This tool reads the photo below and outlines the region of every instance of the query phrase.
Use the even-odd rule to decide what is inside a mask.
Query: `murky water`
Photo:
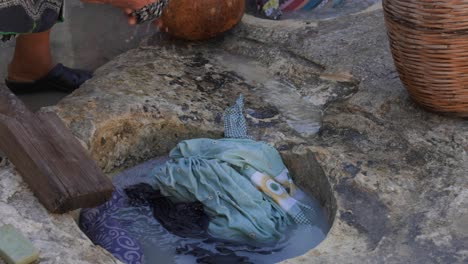
[[[267,72],[269,71],[257,63],[244,57],[225,54],[216,58],[219,64],[239,74],[249,82],[255,84],[258,93],[264,101],[276,107],[286,119],[288,125],[297,132],[306,137],[315,135],[320,131],[322,120],[322,111],[311,102],[304,98],[299,94],[298,89],[292,83],[287,80],[278,78]]]
[[[265,101],[277,107],[287,119],[286,121],[289,126],[299,133],[305,136],[312,136],[318,133],[321,127],[322,117],[322,113],[316,106],[302,98],[292,84],[282,80],[271,80],[264,83],[263,86],[262,93]]]
[[[128,206],[117,211],[115,217],[119,219],[123,227],[132,234],[133,237],[138,240],[143,249],[146,264],[164,263],[165,264],[190,264],[197,263],[196,258],[189,255],[177,254],[177,249],[181,250],[189,248],[196,248],[215,254],[226,254],[233,253],[238,256],[247,257],[250,262],[257,264],[268,264],[275,263],[304,254],[309,250],[313,248],[321,242],[326,236],[329,226],[323,213],[323,210],[315,199],[308,197],[300,200],[318,211],[318,220],[315,226],[292,226],[284,231],[284,235],[276,245],[236,245],[228,243],[216,242],[208,242],[202,239],[182,238],[174,235],[165,230],[152,216],[152,209],[148,207],[134,207]],[[152,178],[149,174],[154,167],[163,163],[168,159],[164,158],[158,158],[147,162],[118,174],[114,178],[114,184],[122,188],[132,185],[138,182],[142,182],[153,184]]]

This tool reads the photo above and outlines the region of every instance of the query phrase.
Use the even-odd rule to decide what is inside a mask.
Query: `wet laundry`
[[[172,233],[181,237],[207,237],[207,232],[209,221],[209,217],[205,214],[203,206],[200,202],[182,203],[173,203],[169,198],[162,195],[159,191],[154,189],[149,184],[141,183],[127,188],[126,187],[125,192],[128,197],[130,203],[134,206],[149,206],[152,208],[154,216],[158,221],[165,228]]]
[[[79,223],[82,230],[95,244],[100,246],[124,263],[129,264],[141,264],[146,263],[141,243],[138,242],[138,238],[145,237],[150,240],[154,237],[159,237],[151,225],[153,216],[168,231],[180,237],[202,238],[205,244],[217,244],[216,250],[212,252],[198,245],[190,245],[176,249],[176,254],[194,256],[198,263],[217,263],[221,260],[225,263],[250,263],[248,258],[239,256],[233,251],[224,247],[234,247],[239,245],[214,239],[208,235],[207,230],[208,217],[204,214],[203,209],[198,202],[185,204],[181,203],[175,204],[145,183],[140,183],[125,188],[124,190],[118,185],[110,201],[96,208],[82,210]],[[262,254],[271,254],[273,251],[263,251],[252,246],[242,246],[241,249],[245,252],[258,252]],[[131,228],[136,221],[146,224]],[[140,212],[135,213],[132,208],[141,208]]]
[[[206,212],[210,218],[208,230],[209,234],[216,238],[230,241],[262,243],[270,243],[279,240],[285,227],[293,223],[306,224],[311,224],[315,222],[315,211],[293,197],[304,195],[294,184],[278,152],[268,144],[247,139],[195,139],[181,142],[169,153],[170,160],[163,165],[155,168],[153,172],[157,187],[163,195],[170,196],[172,200],[179,202],[189,202],[198,201],[203,203]]]
[[[249,139],[245,118],[243,114],[243,99],[241,95],[235,105],[227,109],[224,116],[226,139],[193,139],[180,142],[170,153],[168,160],[155,164],[151,172],[145,175],[134,175],[115,181],[116,189],[110,201],[98,207],[82,210],[80,218],[80,227],[94,243],[101,246],[124,263],[133,264],[145,263],[144,245],[157,245],[162,231],[159,226],[180,237],[202,239],[198,244],[177,248],[177,254],[195,256],[198,263],[252,263],[241,254],[251,252],[270,255],[273,251],[260,249],[259,245],[271,245],[286,237],[284,233],[288,227],[297,224],[304,226],[313,225],[321,213],[301,202],[306,195],[296,187],[278,151],[268,144]],[[240,255],[227,247],[241,250]]]
[[[192,249],[190,245],[183,248],[177,248],[177,254],[191,255],[197,258],[197,263],[206,264],[220,264],[218,263],[227,264],[254,264],[249,261],[247,257],[238,256],[234,252],[216,253],[197,247],[193,248]]]
[[[227,108],[224,113],[224,134],[225,138],[244,139],[251,139],[247,132],[247,124],[243,113],[244,109],[244,98],[241,94],[236,101],[235,104]]]
[[[104,204],[94,208],[82,209],[80,214],[79,225],[81,229],[90,239],[93,243],[102,247],[123,263],[130,264],[143,264],[144,256],[141,246],[136,239],[126,227],[123,219],[119,218],[119,212],[128,207],[128,202],[124,192],[117,187],[110,200]],[[145,217],[145,214],[140,214],[139,217]]]
[[[190,255],[196,257],[198,263],[216,264],[220,263],[247,264],[253,264],[248,258],[243,256],[239,256],[239,252],[250,252],[261,255],[270,255],[283,249],[281,248],[265,250],[257,247],[246,245],[241,245],[237,243],[216,240],[216,239],[209,238],[205,240],[204,239],[203,244],[208,246],[216,244],[215,249],[208,250],[202,247],[198,244],[187,244],[182,247],[178,247],[176,250],[178,255]]]

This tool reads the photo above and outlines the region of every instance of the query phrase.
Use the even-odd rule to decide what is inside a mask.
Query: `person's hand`
[[[165,30],[164,25],[164,24],[162,20],[160,19],[158,19],[154,21],[153,24],[161,31],[167,31],[167,27]]]
[[[81,0],[81,1],[86,3],[101,4],[108,4],[123,10],[124,14],[128,17],[128,20],[129,24],[136,24],[136,19],[132,16],[130,15],[132,12],[142,8],[143,7],[154,2],[159,1],[157,0]]]
[[[128,22],[130,25],[134,25],[138,22],[137,21],[135,17],[130,14],[132,14],[134,10],[133,10],[130,8],[124,8],[122,9],[125,15],[127,16]]]

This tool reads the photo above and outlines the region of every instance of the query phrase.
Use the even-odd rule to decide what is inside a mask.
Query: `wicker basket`
[[[431,110],[468,117],[468,0],[383,0],[385,15],[393,58],[401,79],[413,99],[423,106]]]

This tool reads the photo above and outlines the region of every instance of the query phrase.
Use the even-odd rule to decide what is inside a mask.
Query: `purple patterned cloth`
[[[82,209],[80,217],[80,227],[83,231],[95,244],[100,246],[109,252],[123,263],[130,264],[144,264],[144,255],[138,242],[131,236],[120,221],[113,217],[113,214],[122,208],[126,207],[126,200],[120,190],[116,190],[113,194],[111,199],[106,203],[98,207],[90,209]]]

